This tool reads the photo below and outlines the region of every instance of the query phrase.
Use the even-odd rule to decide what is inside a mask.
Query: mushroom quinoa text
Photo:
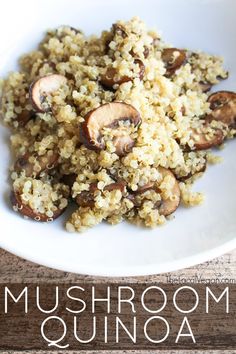
[[[105,220],[112,225],[125,220],[140,225],[152,227],[162,224],[174,213],[180,204],[191,206],[199,204],[203,201],[203,194],[191,191],[192,184],[206,169],[208,164],[216,160],[209,149],[222,145],[226,139],[234,138],[236,131],[236,93],[227,91],[209,92],[214,85],[229,76],[222,66],[223,61],[220,57],[168,46],[155,31],[149,31],[141,20],[136,17],[127,22],[119,21],[111,26],[110,31],[103,31],[100,37],[87,37],[79,30],[65,25],[48,32],[36,50],[20,58],[20,71],[11,73],[2,83],[1,111],[4,123],[11,129],[11,145],[15,155],[15,162],[11,169],[12,186],[11,199],[13,209],[28,218],[38,221],[52,221],[61,215],[70,203],[76,204],[76,209],[66,222],[66,230],[71,231],[82,231]]]

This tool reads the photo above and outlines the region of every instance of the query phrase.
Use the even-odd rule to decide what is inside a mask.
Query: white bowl
[[[206,201],[204,205],[188,209],[181,208],[177,211],[175,219],[164,226],[151,230],[142,229],[125,223],[112,227],[104,223],[82,234],[68,234],[63,228],[64,217],[51,224],[42,224],[24,220],[12,211],[9,204],[9,184],[7,179],[10,157],[8,140],[9,132],[1,126],[0,131],[0,149],[2,157],[0,165],[1,192],[0,199],[0,212],[1,226],[0,245],[13,253],[38,263],[63,270],[87,274],[113,276],[145,275],[175,270],[203,262],[233,249],[236,245],[236,162],[235,157],[236,141],[227,142],[226,149],[219,153],[224,159],[224,163],[209,168],[204,176],[196,185],[195,189],[206,192]],[[118,19],[128,19],[135,15],[140,16],[152,28],[160,29],[165,40],[177,47],[184,47],[192,49],[199,49],[225,56],[225,65],[230,73],[230,78],[219,85],[214,89],[236,90],[236,72],[236,27],[235,22],[236,4],[234,0],[111,0],[52,0],[16,1],[8,0],[1,9],[0,30],[0,61],[1,75],[5,75],[7,71],[14,69],[19,55],[36,47],[45,30],[63,24],[82,28],[87,34],[98,33],[102,30],[110,27],[112,23]]]

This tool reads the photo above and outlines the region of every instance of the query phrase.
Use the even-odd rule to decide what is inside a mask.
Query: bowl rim
[[[96,265],[96,271],[94,266],[82,266],[78,264],[70,264],[60,263],[56,261],[45,261],[44,257],[39,255],[37,256],[33,256],[29,253],[20,250],[16,247],[9,246],[3,243],[0,247],[8,252],[28,261],[53,269],[66,272],[70,272],[75,274],[104,277],[108,278],[113,277],[117,278],[122,277],[145,276],[159,274],[163,274],[176,271],[187,268],[192,267],[204,262],[209,261],[233,250],[236,249],[236,238],[231,240],[209,250],[195,254],[191,256],[180,259],[162,263],[163,264],[157,264],[137,266],[125,266],[113,267],[109,266],[109,268],[104,266]]]

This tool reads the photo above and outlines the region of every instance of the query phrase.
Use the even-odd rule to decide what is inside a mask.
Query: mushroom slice
[[[14,210],[27,217],[36,221],[47,222],[55,220],[57,218],[66,210],[68,203],[64,204],[66,205],[62,207],[56,205],[56,202],[54,202],[54,209],[55,209],[50,217],[45,214],[44,214],[32,209],[29,204],[28,204],[22,200],[21,193],[18,191],[13,190],[11,193],[10,198],[12,205]],[[65,191],[63,191],[64,196],[63,197],[68,200],[68,193]]]
[[[173,173],[168,169],[161,167],[159,167],[159,171],[162,175],[163,179],[167,176],[169,176],[173,181],[173,186],[171,191],[172,193],[172,197],[166,198],[164,197],[162,192],[160,193],[162,197],[162,201],[159,207],[158,207],[160,215],[168,216],[175,212],[178,207],[179,207],[181,196],[179,185]]]
[[[71,190],[75,181],[76,181],[77,175],[76,173],[70,173],[72,174],[67,174],[63,175],[61,179],[60,178],[60,182],[68,186],[69,186],[69,187]]]
[[[135,193],[136,195],[145,193],[146,191],[150,190],[155,189],[155,184],[154,182],[150,182],[148,183],[143,186],[138,188],[138,189]]]
[[[117,35],[124,39],[129,36],[125,28],[122,24],[116,23],[115,22],[112,26],[111,31],[107,33],[106,32],[105,47],[105,51],[106,55],[108,53],[110,49],[110,45],[111,41],[117,41],[113,38]]]
[[[109,67],[106,71],[104,75],[102,75],[100,81],[102,85],[108,88],[111,88],[116,84],[120,85],[126,82],[132,81],[134,78],[135,77],[124,76],[118,77],[118,74],[116,69],[112,67]],[[145,72],[145,67],[143,63],[140,59],[135,59],[134,62],[134,64],[138,64],[140,69],[138,76],[140,80],[142,80],[144,76]]]
[[[120,182],[115,182],[108,185],[104,188],[104,191],[108,191],[110,192],[114,190],[119,190],[123,193],[125,192],[126,188],[126,183],[123,181],[118,181]]]
[[[165,64],[166,70],[166,74],[164,74],[168,77],[171,77],[175,72],[178,69],[185,63],[186,59],[186,51],[184,50],[179,49],[175,48],[165,48],[162,52],[162,59]]]
[[[132,80],[130,77],[126,76],[122,76],[118,78],[118,76],[116,79],[117,74],[117,70],[115,68],[111,67],[109,67],[106,71],[104,75],[102,75],[100,81],[102,85],[108,88],[111,88],[116,84],[120,85],[124,83]]]
[[[94,197],[94,192],[99,191],[99,190],[96,183],[92,183],[90,186],[90,187],[89,191],[84,191],[79,194],[76,198],[75,200],[78,205],[82,207],[94,207],[95,202]],[[104,191],[108,191],[110,192],[114,190],[119,190],[123,193],[124,193],[126,189],[126,185],[124,181],[118,181],[120,182],[115,182],[110,184],[105,187],[104,186]]]
[[[128,36],[128,34],[125,28],[122,24],[116,23],[112,25],[112,30],[115,36],[115,34],[116,34],[122,37],[123,38],[129,37]]]
[[[51,106],[47,99],[47,96],[58,90],[59,88],[67,82],[66,78],[64,76],[57,74],[50,74],[52,75],[45,76],[33,82],[30,87],[29,93],[32,104],[36,111],[44,113],[44,112],[48,112],[51,110]]]
[[[30,101],[29,98],[25,97],[23,102],[21,102],[19,97],[18,97],[14,100],[15,106],[21,108],[21,112],[16,114],[16,118],[14,119],[18,122],[18,126],[21,127],[25,127],[28,122],[32,119],[36,117],[36,116],[35,112],[31,109],[29,110],[25,108],[25,107],[30,105]]]
[[[210,104],[210,109],[212,109],[212,111],[208,116],[207,114],[206,119],[208,122],[213,120],[220,121],[225,124],[230,128],[235,129],[236,127],[236,93],[228,91],[219,91],[215,93],[214,93],[209,96],[208,101]]]
[[[200,83],[199,81],[199,86],[202,92],[205,93],[211,90],[212,86],[212,84],[208,82],[205,82],[201,81]]]
[[[148,47],[148,46],[145,45],[144,48],[143,52],[143,56],[145,59],[148,58],[150,51]],[[132,48],[130,52],[129,52],[131,56],[136,58],[140,56],[135,52],[134,51]]]
[[[59,157],[58,153],[51,150],[45,154],[41,156],[36,155],[38,154],[33,154],[27,153],[22,156],[18,158],[14,166],[14,170],[18,173],[25,172],[25,176],[28,177],[36,177],[42,172],[46,170],[50,170],[54,168],[58,165],[58,161]]]
[[[222,144],[224,140],[224,135],[221,129],[216,128],[212,128],[210,134],[207,130],[210,126],[209,124],[204,126],[200,130],[194,129],[192,129],[192,133],[191,138],[194,142],[194,145],[193,150],[197,151],[210,149],[210,148],[218,146]]]
[[[24,216],[25,216],[36,221],[47,222],[52,221],[59,217],[65,210],[66,209],[59,209],[59,208],[54,212],[52,217],[50,219],[47,215],[40,213],[36,212],[32,209],[28,205],[24,204],[19,193],[12,191],[10,198],[14,210],[17,211]]]
[[[150,52],[148,47],[146,46],[144,46],[144,50],[143,54],[145,59],[148,58]]]
[[[21,113],[17,115],[17,118],[16,119],[20,127],[24,127],[30,120],[34,118],[35,114],[34,112],[26,110],[27,109],[23,109]]]
[[[95,202],[94,199],[94,194],[90,191],[82,191],[75,199],[75,200],[78,206],[83,207],[90,207],[90,208],[94,207]]]
[[[134,144],[134,140],[130,137],[128,131],[126,135],[124,131],[120,132],[118,128],[119,126],[119,122],[128,121],[136,128],[141,122],[141,118],[139,112],[132,106],[128,104],[121,102],[113,102],[102,105],[95,109],[91,111],[85,116],[85,120],[82,124],[81,130],[82,140],[84,144],[88,149],[97,150],[97,151],[105,149],[105,144],[104,140],[102,136],[102,129],[106,127],[112,129],[117,130],[117,134],[114,130],[114,143],[116,147],[116,153],[119,155],[123,155],[128,149],[132,148]]]
[[[143,79],[145,72],[145,66],[143,62],[139,59],[135,59],[134,63],[139,65],[140,70],[139,73],[139,79],[142,80],[143,80]]]
[[[173,184],[173,186],[171,191],[172,197],[166,198],[160,187],[155,184],[154,182],[150,182],[145,185],[141,187],[135,192],[132,194],[135,196],[139,195],[151,190],[161,195],[161,201],[156,204],[155,208],[159,210],[159,214],[162,215],[167,216],[173,213],[178,207],[180,203],[180,190],[178,182],[173,173],[169,170],[165,168],[159,166],[158,171],[161,173],[162,177],[162,181],[165,177],[169,176],[171,180],[172,178]],[[130,198],[133,202],[136,207],[138,206],[134,198]]]

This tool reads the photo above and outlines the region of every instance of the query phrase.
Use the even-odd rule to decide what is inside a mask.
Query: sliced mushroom
[[[145,59],[148,58],[149,54],[149,52],[150,52],[148,47],[146,46],[144,46],[144,50],[143,54]]]
[[[220,91],[215,93],[214,93],[209,96],[208,101],[210,104],[210,109],[213,111],[208,115],[206,117],[206,121],[214,121],[212,120],[220,121],[225,124],[230,128],[235,129],[236,127],[236,93],[228,91]]]
[[[141,60],[140,59],[136,59],[135,58],[134,63],[139,65],[140,70],[139,73],[139,79],[142,80],[143,80],[143,79],[145,72],[145,66]]]
[[[64,76],[57,74],[50,74],[52,75],[45,76],[33,82],[30,87],[29,93],[32,104],[36,111],[41,112],[48,112],[51,110],[51,106],[48,100],[47,101],[47,96],[58,90],[61,86],[65,84],[67,80]]]
[[[177,69],[178,69],[185,63],[186,59],[186,51],[184,50],[179,49],[175,48],[165,48],[162,52],[162,59],[165,64],[166,69],[166,73],[165,76],[170,77],[174,74]]]
[[[143,55],[145,59],[148,57],[150,52],[148,47],[146,46],[144,46]],[[129,52],[132,56],[132,57],[136,58],[140,56],[135,52],[134,51],[132,48],[130,52]]]
[[[90,208],[94,207],[95,202],[94,199],[94,194],[90,191],[82,191],[75,199],[75,200],[78,206],[83,207],[90,207]]]
[[[49,217],[45,214],[39,213],[33,210],[30,206],[23,202],[20,193],[13,190],[11,193],[10,198],[12,205],[14,210],[27,217],[36,221],[47,222],[52,221],[56,219],[66,210],[67,206],[61,210],[58,206],[57,208],[53,213],[52,217]]]
[[[111,67],[109,67],[104,75],[102,75],[100,80],[101,84],[108,88],[111,88],[116,84],[120,85],[124,83],[132,80],[131,78],[127,76],[123,76],[118,78],[116,78],[117,74],[117,70],[115,68]]]
[[[218,129],[212,128],[212,132],[210,135],[207,131],[209,125],[205,125],[201,130],[202,131],[195,130],[197,129],[192,129],[192,134],[191,138],[194,142],[194,145],[193,150],[197,151],[210,149],[210,148],[218,146],[222,144],[224,140],[224,135],[221,129]]]
[[[16,97],[14,101],[15,107],[17,107],[21,108],[21,112],[16,114],[16,118],[15,119],[18,123],[19,128],[20,127],[24,127],[31,119],[35,118],[36,115],[34,111],[26,109],[25,107],[30,105],[30,101],[29,98],[26,97],[26,93],[25,91],[25,95],[23,98],[23,103],[20,99],[20,97]]]
[[[229,74],[228,70],[227,72],[224,73],[226,74],[221,75],[223,74],[218,75],[217,78],[219,80],[224,80],[228,79],[229,75]]]
[[[90,186],[90,187],[89,191],[84,191],[79,194],[75,199],[77,204],[82,207],[93,207],[95,203],[94,196],[94,192],[98,191],[97,185],[96,183],[92,183]],[[126,188],[126,184],[122,181],[118,182],[115,182],[108,185],[104,188],[104,191],[108,191],[110,192],[114,190],[119,190],[123,193],[124,193]]]
[[[45,154],[41,156],[36,156],[38,155],[34,154],[27,153],[22,156],[18,158],[14,166],[14,171],[18,173],[24,172],[26,177],[36,177],[42,172],[46,170],[50,170],[56,167],[58,163],[59,156],[57,152],[50,151]]]
[[[115,102],[102,105],[95,109],[91,111],[85,116],[85,120],[81,128],[81,139],[85,146],[90,149],[99,151],[105,149],[105,143],[102,136],[102,129],[105,127],[113,129],[117,129],[117,135],[115,132],[113,142],[116,149],[116,153],[121,156],[126,153],[132,148],[134,144],[134,140],[127,134],[118,130],[118,126],[120,121],[128,121],[136,127],[141,123],[141,118],[139,112],[132,106],[128,104],[121,102]]]
[[[172,192],[173,198],[162,199],[162,202],[158,209],[159,209],[160,216],[161,215],[168,216],[175,212],[176,210],[179,206],[181,197],[180,190],[178,182],[175,177],[173,173],[169,170],[165,168],[161,167],[159,167],[159,170],[162,175],[163,179],[167,176],[170,176],[173,180],[174,178],[174,184],[172,188]]]
[[[17,118],[16,119],[20,127],[24,127],[29,121],[35,117],[35,113],[31,111],[29,111],[25,109],[23,109],[21,113],[17,115]]]
[[[199,86],[202,92],[205,92],[203,93],[210,91],[212,87],[212,84],[208,82],[205,82],[201,81],[200,83],[199,81]]]
[[[145,193],[146,191],[154,189],[155,184],[154,182],[150,182],[148,183],[143,186],[138,188],[138,189],[135,193],[136,195]]]
[[[111,49],[110,47],[110,43],[113,41],[117,41],[114,39],[115,35],[121,36],[123,39],[129,36],[126,30],[123,25],[117,23],[113,24],[110,32],[105,33],[104,38],[105,39],[104,44],[105,54],[108,54]]]
[[[112,25],[112,29],[113,33],[118,35],[122,37],[123,38],[129,37],[128,36],[128,34],[126,30],[122,24],[116,23]]]
[[[152,190],[155,192],[160,194],[162,198],[160,202],[156,203],[155,208],[159,210],[159,214],[165,216],[167,216],[173,213],[178,207],[180,203],[180,190],[178,182],[175,177],[173,173],[169,170],[165,168],[161,167],[157,168],[161,174],[163,179],[167,176],[169,176],[173,179],[174,183],[172,190],[172,194],[173,198],[165,198],[161,190],[154,182],[150,182],[145,185],[144,186],[139,188],[136,192],[132,192],[134,197],[130,198],[129,199],[133,202],[135,206],[138,206],[135,200],[135,195],[140,195],[150,190]]]
[[[102,85],[108,88],[111,88],[116,84],[120,85],[126,82],[128,82],[134,80],[134,77],[124,76],[118,77],[117,75],[117,71],[115,68],[111,67],[109,67],[104,75],[102,75],[100,81]],[[145,67],[143,63],[140,59],[136,59],[135,58],[134,63],[139,65],[140,70],[138,76],[140,80],[142,80],[144,76],[145,72]]]
[[[63,175],[61,179],[60,178],[60,182],[68,186],[69,186],[70,190],[72,188],[75,181],[76,181],[77,175],[78,174],[72,173],[71,174],[67,174]]]
[[[108,191],[110,192],[114,190],[119,190],[123,193],[125,192],[126,188],[126,183],[123,181],[118,181],[120,182],[115,182],[108,185],[104,188],[104,191]]]

